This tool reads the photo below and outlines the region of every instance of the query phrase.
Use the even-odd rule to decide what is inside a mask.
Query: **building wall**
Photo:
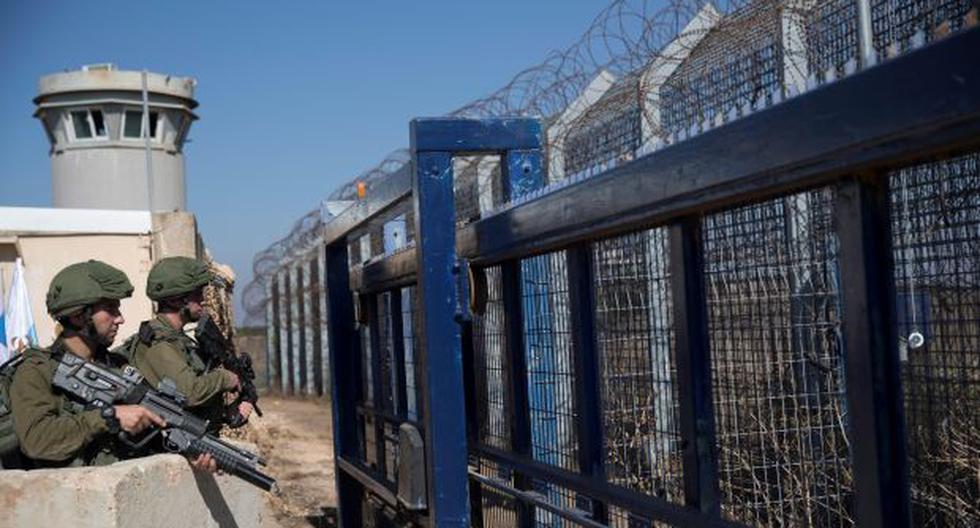
[[[54,322],[46,313],[45,296],[50,282],[56,273],[68,265],[89,259],[99,259],[124,271],[134,286],[134,296],[121,302],[121,310],[126,320],[119,332],[117,342],[137,331],[140,321],[150,318],[152,311],[152,304],[145,294],[145,284],[151,266],[150,235],[130,234],[124,235],[19,235],[16,244],[19,255],[23,260],[25,276],[32,307],[32,311],[40,344],[46,346],[54,340]],[[13,266],[9,258],[17,256],[9,251],[0,251],[6,269]],[[10,272],[5,272],[5,277],[8,282]]]
[[[197,231],[195,216],[185,212],[148,214],[129,211],[108,211],[20,208],[4,208],[0,213],[0,263],[0,292],[5,302],[10,290],[16,258],[22,258],[30,303],[40,344],[46,346],[54,340],[54,323],[46,313],[45,296],[53,276],[68,265],[91,259],[101,260],[124,271],[134,287],[133,297],[122,301],[121,310],[126,320],[117,338],[117,343],[137,331],[140,322],[152,317],[152,304],[145,294],[146,279],[153,263],[164,257],[174,256],[201,257],[203,244]]]

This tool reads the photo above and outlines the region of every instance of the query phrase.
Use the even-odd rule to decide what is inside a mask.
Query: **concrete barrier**
[[[232,476],[224,475],[209,475],[194,471],[182,456],[166,454],[126,461],[102,467],[32,470],[0,470],[0,525],[9,528],[62,527],[83,528],[188,527],[248,528],[261,526],[264,517],[270,517],[265,510],[265,492]]]

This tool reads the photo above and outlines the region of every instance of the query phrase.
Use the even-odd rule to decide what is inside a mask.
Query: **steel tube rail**
[[[825,184],[848,173],[876,167],[893,166],[942,153],[950,153],[980,145],[980,62],[975,59],[980,46],[980,28],[974,28],[792,99],[621,166],[593,178],[556,191],[471,224],[460,233],[459,253],[479,265],[493,265],[509,258],[525,257],[572,245],[583,240],[612,236],[665,222],[685,214],[708,211]]]
[[[556,506],[541,498],[540,494],[534,492],[521,490],[480,474],[471,470],[469,474],[470,478],[476,482],[516,498],[522,502],[528,503],[552,513],[562,518],[573,522],[579,525],[594,528],[606,528],[608,525],[591,520],[586,512],[575,510],[570,511]]]
[[[706,516],[699,511],[670,502],[665,499],[648,495],[615,485],[599,478],[572,472],[555,466],[533,460],[529,456],[516,454],[488,446],[483,445],[472,448],[474,453],[500,465],[508,467],[518,473],[534,479],[545,480],[560,487],[571,489],[608,504],[621,507],[641,516],[683,526],[718,527],[737,527],[743,525],[716,517]]]

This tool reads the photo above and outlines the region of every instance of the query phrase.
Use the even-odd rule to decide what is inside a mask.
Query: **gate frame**
[[[972,151],[980,146],[980,71],[973,51],[980,48],[980,28],[972,28],[590,178],[528,199],[457,230],[453,210],[451,153],[483,152],[517,146],[494,143],[505,136],[490,134],[512,120],[420,119],[412,122],[414,170],[401,172],[379,186],[377,197],[357,206],[326,226],[335,430],[341,520],[344,526],[360,526],[360,504],[349,499],[366,489],[389,501],[390,491],[343,459],[352,455],[351,408],[357,388],[357,340],[353,334],[351,289],[370,291],[411,283],[418,269],[422,313],[423,396],[431,526],[466,526],[471,497],[467,497],[467,454],[474,454],[505,465],[527,478],[543,479],[653,518],[693,526],[733,525],[716,514],[717,468],[711,465],[711,400],[694,388],[710,378],[707,344],[698,315],[704,307],[697,277],[696,220],[710,212],[828,185],[836,186],[842,199],[835,223],[841,241],[842,299],[849,316],[843,321],[847,350],[847,399],[852,410],[856,523],[861,526],[909,526],[911,522],[902,390],[894,346],[893,276],[884,272],[892,259],[885,171],[911,163]],[[462,312],[454,285],[460,255],[479,268],[501,264],[505,270],[522,258],[571,247],[569,259],[581,260],[580,243],[665,224],[671,227],[671,246],[683,254],[672,281],[675,302],[682,299],[687,306],[675,307],[675,325],[689,338],[678,363],[690,362],[682,379],[688,387],[680,423],[685,437],[685,507],[606,483],[592,459],[592,474],[571,472],[535,461],[528,454],[467,445],[466,398],[433,399],[440,394],[466,394],[458,317]],[[346,234],[411,195],[413,186],[419,246],[367,264],[353,275],[347,267]],[[476,481],[513,495],[522,503],[546,507],[533,494],[471,476]],[[588,363],[589,328],[583,328],[575,339]],[[582,275],[570,281],[572,295],[581,296]],[[594,416],[583,429],[595,441]],[[578,402],[595,390],[586,383]],[[582,458],[596,455],[594,442]],[[575,520],[575,511],[559,514]],[[835,116],[813,122],[812,116]],[[520,328],[509,322],[509,334]]]

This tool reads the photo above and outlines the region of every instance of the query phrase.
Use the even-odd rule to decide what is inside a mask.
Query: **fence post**
[[[313,378],[311,394],[321,397],[324,393],[324,383],[325,373],[323,369],[323,341],[325,337],[322,331],[324,316],[321,300],[324,299],[324,284],[323,277],[324,273],[321,256],[323,251],[317,251],[317,258],[312,259],[310,271],[311,290],[310,299],[310,310],[312,315],[310,316],[312,337],[309,355],[312,359],[311,371]]]
[[[501,266],[501,281],[505,319],[508,374],[509,411],[512,419],[511,436],[511,447],[514,453],[529,459],[533,459],[532,428],[530,413],[531,404],[529,391],[526,346],[524,335],[524,304],[522,296],[525,266],[518,260],[507,262]],[[505,196],[512,200],[544,186],[544,176],[539,150],[508,152],[502,161],[501,176]],[[523,528],[535,526],[535,507],[520,501],[517,505],[518,526]],[[533,480],[517,472],[515,476],[515,488],[527,491],[534,490]]]
[[[670,276],[675,332],[680,422],[682,443],[685,498],[686,505],[709,515],[720,516],[718,469],[714,417],[712,406],[711,370],[704,268],[704,258],[701,240],[701,217],[685,217],[669,227]]]
[[[566,255],[569,289],[569,302],[575,379],[575,402],[579,417],[578,425],[579,463],[581,473],[599,480],[604,480],[602,404],[600,377],[601,369],[595,325],[595,301],[591,244],[583,243],[566,250]],[[603,502],[592,500],[593,519],[602,523],[607,522],[607,512]]]
[[[894,308],[895,291],[887,176],[879,174],[845,180],[838,188],[836,223],[840,246],[847,398],[850,412],[850,426],[854,480],[856,526],[899,527],[911,525],[906,437]]]
[[[473,326],[472,320],[461,323],[461,340],[465,409],[467,420],[467,441],[469,446],[476,446],[480,444],[479,431],[479,415],[477,399],[477,387],[475,369]],[[482,528],[484,524],[482,508],[482,484],[472,478],[469,482],[469,489],[471,528]]]
[[[383,416],[384,412],[385,385],[389,380],[383,375],[382,358],[382,348],[380,337],[380,325],[383,324],[378,308],[379,294],[365,294],[367,301],[368,331],[370,336],[371,362],[369,367],[372,373],[372,410],[375,433],[375,447],[377,470],[382,480],[387,480],[386,449],[385,431],[386,421]]]
[[[511,420],[509,433],[512,451],[517,455],[528,459],[532,458],[532,445],[527,370],[523,331],[523,310],[521,294],[521,265],[519,260],[501,263],[501,287],[506,339],[505,346],[507,410]],[[528,528],[534,526],[534,507],[518,500],[517,505],[517,527]],[[518,472],[514,482],[515,488],[521,490],[532,490],[532,482]]]
[[[274,392],[281,391],[280,382],[278,375],[279,370],[280,330],[279,289],[277,276],[273,274],[267,287],[269,292],[267,312],[267,323],[266,327],[268,336],[267,353],[266,361],[267,365],[266,377],[269,390]]]
[[[289,267],[284,265],[280,271],[280,280],[282,285],[280,291],[280,297],[282,304],[280,308],[280,320],[282,324],[281,334],[283,337],[280,341],[280,367],[279,371],[281,379],[280,387],[283,394],[290,394],[292,390],[291,358],[292,346],[291,315],[290,302],[291,292]]]
[[[457,274],[452,156],[449,152],[419,151],[416,144],[416,122],[412,121],[412,146],[416,173],[413,179],[413,190],[418,262],[418,289],[421,332],[419,336],[423,383],[422,398],[426,443],[427,486],[430,524],[434,527],[466,527],[469,522],[468,482],[468,461],[465,406],[459,395],[463,394],[460,330],[455,318],[457,306],[456,281],[451,279]]]
[[[456,286],[462,269],[457,260],[452,159],[454,152],[507,152],[503,169],[522,175],[518,181],[541,177],[540,122],[530,119],[416,119],[411,122],[411,149],[414,161],[413,191],[417,247],[417,273],[421,323],[420,350],[423,363],[423,395],[430,523],[434,526],[466,526],[469,521],[467,428],[464,398],[457,397],[465,391],[462,369],[461,331],[457,319],[459,307]],[[520,293],[519,262],[512,262],[509,275],[513,289],[509,295],[511,303],[520,306]],[[524,398],[517,408],[527,412],[526,368],[523,380],[511,379],[513,386],[523,385]],[[523,347],[517,350],[511,342],[509,349],[514,358],[520,356],[523,365]],[[510,323],[509,336],[521,333],[519,318],[516,325]],[[528,431],[526,440],[529,454],[530,436]]]
[[[328,336],[330,349],[334,355],[331,362],[332,413],[338,516],[341,528],[358,528],[362,526],[361,490],[359,484],[342,470],[337,462],[343,457],[354,457],[357,452],[357,415],[356,402],[360,377],[358,368],[359,340],[354,330],[354,317],[353,298],[350,290],[347,240],[342,238],[326,247],[325,274],[329,328]]]
[[[404,331],[402,313],[402,288],[395,288],[389,292],[389,296],[391,320],[391,337],[393,349],[393,369],[395,369],[396,382],[395,393],[397,400],[395,413],[401,420],[407,420],[408,410],[407,378],[406,369],[409,368],[405,363]]]
[[[855,0],[857,5],[858,38],[859,42],[859,51],[862,66],[866,68],[873,65],[878,61],[874,44],[873,34],[872,13],[871,0]]]
[[[296,274],[296,284],[295,295],[297,338],[296,343],[297,352],[295,364],[296,368],[295,393],[300,396],[305,394],[310,373],[307,369],[308,349],[308,341],[309,337],[308,330],[309,313],[307,304],[309,280],[307,267],[305,259],[301,258],[295,266]]]

